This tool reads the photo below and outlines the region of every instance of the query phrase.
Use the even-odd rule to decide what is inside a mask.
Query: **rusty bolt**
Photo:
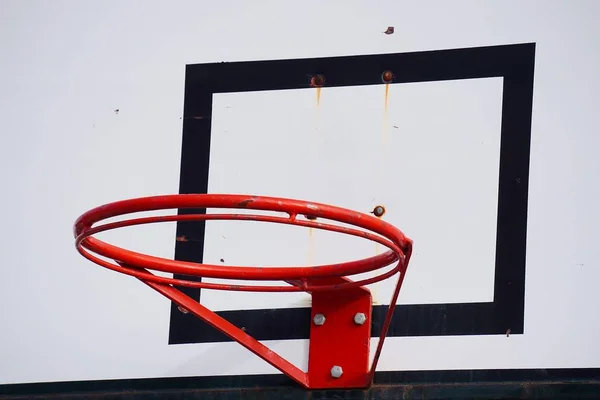
[[[324,315],[322,314],[315,314],[314,318],[313,316],[313,321],[315,325],[320,326],[324,325],[326,319]]]
[[[312,87],[319,87],[323,86],[325,81],[325,77],[324,76],[319,74],[320,75],[316,75],[311,78],[310,85]]]
[[[341,367],[336,365],[331,368],[331,376],[334,378],[339,378],[342,376],[343,372],[342,368]]]
[[[372,212],[376,217],[380,217],[384,215],[386,211],[384,206],[379,205],[375,207]]]
[[[366,315],[363,313],[356,313],[354,317],[354,320],[355,324],[359,325],[363,325],[366,321]]]
[[[388,83],[392,82],[394,76],[392,72],[388,70],[383,72],[381,77],[383,81],[383,82]]]

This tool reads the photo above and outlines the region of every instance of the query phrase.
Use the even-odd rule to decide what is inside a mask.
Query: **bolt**
[[[341,367],[336,365],[331,368],[331,376],[334,378],[339,378],[342,376],[343,372],[342,368]]]
[[[324,325],[326,319],[324,315],[322,314],[315,314],[315,317],[314,315],[313,320],[314,324],[320,326]]]
[[[319,74],[312,77],[311,76],[310,86],[313,87],[319,87],[323,86],[325,81],[325,77],[322,75]]]
[[[384,206],[379,205],[375,207],[372,212],[376,217],[380,217],[384,215],[386,211]]]
[[[394,75],[391,71],[384,71],[381,76],[384,83],[389,83],[393,81]]]
[[[356,313],[354,317],[354,320],[355,324],[359,325],[363,325],[366,321],[366,317],[364,313]]]
[[[189,311],[183,307],[182,306],[178,306],[178,310],[184,314],[188,314]]]

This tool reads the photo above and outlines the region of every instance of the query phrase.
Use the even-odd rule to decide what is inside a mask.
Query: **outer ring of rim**
[[[270,197],[232,194],[181,194],[139,198],[115,202],[92,209],[78,218],[74,226],[77,250],[86,258],[104,267],[147,281],[182,286],[224,290],[265,291],[306,291],[329,290],[361,286],[382,280],[405,270],[405,255],[410,253],[412,242],[399,229],[388,223],[370,215],[334,206],[300,200]],[[391,249],[383,254],[356,261],[308,267],[250,267],[203,264],[166,259],[138,253],[111,245],[91,236],[95,233],[126,226],[169,221],[216,220],[216,219],[249,220],[296,225],[339,232],[361,237],[378,242]],[[162,277],[152,274],[147,270],[155,270],[194,277],[251,280],[284,280],[293,286],[231,285]],[[196,209],[196,213],[133,219],[93,226],[97,223],[108,218],[139,212],[167,209]],[[391,270],[371,278],[353,282],[348,280],[344,283],[326,284],[326,278],[347,276],[381,269],[396,261],[398,265]],[[247,209],[272,211],[286,213],[289,217],[243,214],[204,214],[205,208]],[[375,233],[319,222],[319,218],[331,220],[359,227]],[[114,264],[93,255],[92,253],[114,260]],[[310,219],[304,220],[296,217],[300,215],[311,215]]]

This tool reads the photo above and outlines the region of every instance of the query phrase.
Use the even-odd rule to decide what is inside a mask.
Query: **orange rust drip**
[[[314,258],[315,248],[314,237],[313,228],[309,226],[308,230],[309,234],[308,241],[308,254],[307,259],[308,257],[307,264],[310,266],[314,265]]]
[[[382,140],[382,147],[383,145],[382,154],[382,174],[385,170],[385,158],[388,138],[389,130],[389,116],[388,111],[389,97],[390,97],[389,93],[389,89],[390,85],[386,83],[385,86],[384,109],[383,123]]]
[[[376,242],[375,243],[375,251],[376,255],[379,255],[381,251],[380,243]],[[375,216],[380,219],[383,217],[379,216]]]
[[[308,245],[307,264],[311,266],[314,265],[315,250],[314,231],[313,227],[308,227]],[[320,125],[320,111],[319,113],[320,105],[321,93],[322,87],[318,86],[314,89],[316,89],[316,105],[317,109],[316,116],[315,129],[318,133]]]
[[[316,91],[315,116],[315,121],[314,132],[312,142],[313,140],[312,146],[315,150],[321,147],[323,143],[323,138],[321,135],[321,116],[322,110],[320,106],[321,95],[322,87],[315,87]]]
[[[388,112],[389,96],[390,98],[389,91],[390,85],[386,83],[385,86],[384,108],[383,129],[382,145],[383,147],[383,156],[385,156],[385,150],[387,145],[387,141],[389,126],[389,117]],[[384,165],[381,166],[384,167]]]
[[[378,190],[380,197],[383,193],[386,181],[386,153],[388,139],[389,121],[388,114],[389,92],[390,85],[387,83],[385,84],[384,107],[384,112],[382,124],[381,154],[380,161],[379,171],[378,176]],[[375,243],[375,254],[378,255],[381,253],[381,249],[379,243]]]
[[[385,106],[385,111],[387,114],[388,107],[389,89],[389,85],[387,82],[385,85],[385,101],[384,108]]]

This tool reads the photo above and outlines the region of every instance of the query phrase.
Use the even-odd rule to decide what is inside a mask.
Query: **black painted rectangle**
[[[391,54],[189,65],[186,73],[180,193],[207,193],[209,171],[212,105],[213,94],[292,89],[309,89],[310,77],[320,73],[326,77],[325,87],[346,87],[364,85],[382,85],[381,73],[389,69],[395,73],[394,83],[422,82],[499,77],[503,79],[497,230],[493,303],[397,305],[388,336],[422,336],[503,334],[510,329],[512,334],[522,334],[524,327],[525,270],[529,166],[535,50],[535,43]],[[310,308],[271,309],[223,311],[217,313],[260,340],[303,339],[309,338]],[[192,315],[181,313],[173,303],[171,310],[169,344],[230,341],[226,337]],[[203,222],[179,222],[176,235],[188,238],[187,242],[176,242],[175,259],[202,262],[203,258],[205,226]],[[386,306],[373,306],[373,336],[378,336]],[[193,298],[200,300],[200,289],[179,288]],[[457,243],[457,253],[467,251]],[[188,213],[203,210],[184,210]]]

